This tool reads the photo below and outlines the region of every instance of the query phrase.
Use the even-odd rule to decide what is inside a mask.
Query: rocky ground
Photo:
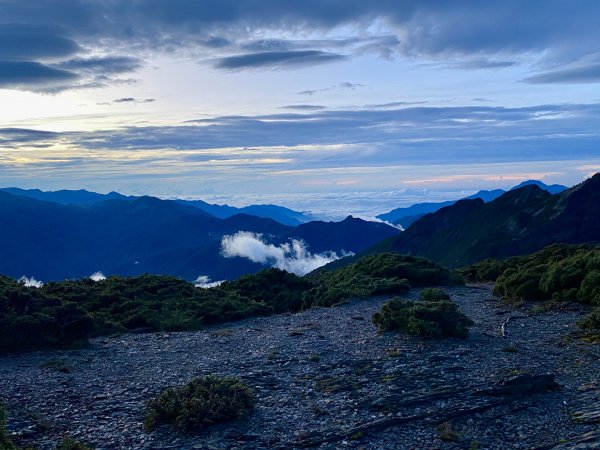
[[[20,444],[50,449],[65,432],[99,449],[290,449],[294,448],[429,449],[535,449],[600,448],[600,346],[572,338],[581,310],[534,313],[502,305],[485,285],[449,288],[453,300],[476,322],[468,339],[429,341],[393,334],[378,334],[369,319],[386,299],[359,300],[337,308],[315,309],[298,314],[246,320],[199,332],[129,335],[94,340],[88,349],[0,356],[0,393],[9,408],[9,429]],[[167,387],[185,383],[193,377],[207,374],[237,375],[251,385],[258,399],[254,412],[244,421],[216,427],[200,435],[180,435],[165,427],[148,434],[142,428],[145,402]],[[525,374],[539,375],[553,373],[560,390],[517,397],[497,389],[506,379]]]

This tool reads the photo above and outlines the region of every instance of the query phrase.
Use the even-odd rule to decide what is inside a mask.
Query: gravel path
[[[583,312],[576,310],[530,315],[506,307],[493,297],[487,285],[449,288],[452,298],[475,322],[468,340],[426,341],[394,334],[378,334],[369,318],[386,300],[357,301],[335,308],[319,308],[297,314],[245,320],[193,333],[163,333],[95,339],[89,349],[0,356],[0,393],[9,408],[9,429],[20,443],[50,449],[65,432],[100,449],[268,449],[272,448],[441,449],[531,449],[570,448],[600,448],[598,420],[587,420],[600,410],[600,346],[569,338]],[[201,435],[178,435],[165,426],[149,434],[142,430],[144,402],[167,387],[187,382],[190,378],[211,373],[239,376],[252,386],[259,402],[249,418],[233,424],[219,426]],[[561,387],[560,391],[507,400],[477,395],[514,375],[553,373]],[[591,444],[573,444],[586,433],[592,433]],[[67,366],[60,372],[56,363],[43,367],[55,359]],[[501,336],[501,326],[510,315],[505,337]],[[441,437],[453,437],[458,442],[445,442]],[[588,415],[576,416],[587,408]]]

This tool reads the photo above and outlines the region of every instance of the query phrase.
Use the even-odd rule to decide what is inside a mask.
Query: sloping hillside
[[[487,258],[503,258],[514,255],[532,252],[554,243],[580,243],[600,241],[600,173],[580,184],[562,193],[553,195],[535,185],[529,185],[507,192],[492,202],[486,203],[479,199],[461,201],[421,218],[400,235],[375,246],[368,252],[393,251],[424,256],[444,265],[454,267],[465,265]]]

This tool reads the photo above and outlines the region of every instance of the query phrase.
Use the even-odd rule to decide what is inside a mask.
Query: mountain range
[[[406,229],[413,223],[425,215],[429,213],[435,212],[444,207],[450,206],[460,200],[448,201],[431,203],[421,203],[415,204],[409,207],[397,208],[387,213],[381,214],[376,217],[382,220],[398,225]],[[569,188],[557,184],[547,185],[540,181],[536,180],[527,180],[512,188],[511,190],[518,189],[525,186],[531,185],[535,185],[552,194],[559,193]],[[496,199],[507,191],[498,188],[494,190],[482,190],[472,195],[463,198],[459,200],[480,199],[485,202],[489,202]]]
[[[366,221],[349,216],[341,222],[312,221],[299,223],[309,217],[290,209],[272,205],[253,205],[243,208],[209,204],[201,201],[165,200],[147,196],[129,197],[115,192],[100,194],[83,190],[47,192],[14,188],[0,189],[0,273],[15,277],[32,276],[43,281],[85,277],[99,270],[106,274],[136,275],[142,273],[172,274],[190,280],[205,276],[213,280],[230,279],[259,270],[275,261],[309,259],[322,254],[331,260],[347,253],[368,253],[392,251],[423,256],[450,267],[458,267],[490,257],[500,258],[534,251],[554,242],[574,243],[600,241],[600,174],[571,189],[558,185],[549,186],[537,181],[525,182],[507,192],[499,190],[483,191],[459,201],[419,204],[387,213],[416,219],[402,232],[384,223]],[[224,236],[233,236],[242,231],[246,232],[241,252],[223,255]],[[299,241],[306,243],[297,250],[290,244]],[[260,218],[258,211],[273,216]]]
[[[479,198],[462,200],[421,217],[399,235],[388,239],[367,250],[368,253],[391,251],[423,256],[448,267],[459,267],[488,258],[501,258],[533,252],[553,243],[577,243],[600,242],[600,173],[574,187],[561,192],[562,187],[554,187],[548,190],[544,189],[537,183],[528,183],[518,186],[487,203]]]
[[[239,208],[227,205],[210,204],[201,200],[188,200],[174,199],[179,203],[197,208],[217,218],[225,219],[238,214],[246,214],[264,218],[269,218],[286,225],[295,226],[308,222],[314,219],[311,215],[280,206],[267,204],[251,205]],[[138,198],[134,196],[126,196],[114,191],[106,194],[101,194],[84,190],[72,190],[44,191],[37,189],[22,189],[14,187],[0,188],[1,191],[45,201],[68,205],[90,205],[107,200],[121,200]]]
[[[378,222],[370,222],[350,217],[341,222],[311,222],[294,227],[280,223],[272,219],[243,214],[238,214],[225,218],[218,218],[197,207],[152,197],[126,197],[118,195],[106,200],[94,201],[98,197],[77,191],[83,200],[78,204],[63,204],[4,192],[0,193],[0,273],[15,277],[32,276],[43,281],[85,277],[97,271],[107,274],[134,275],[147,272],[171,274],[192,280],[202,274],[214,280],[235,278],[243,274],[255,272],[266,265],[265,257],[257,263],[246,257],[223,257],[221,250],[223,237],[243,231],[259,234],[266,246],[256,251],[278,252],[277,247],[296,239],[304,240],[308,252],[359,252],[386,238],[398,234],[399,230]],[[263,245],[254,238],[253,245]]]

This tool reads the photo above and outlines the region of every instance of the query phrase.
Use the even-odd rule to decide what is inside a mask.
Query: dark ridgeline
[[[553,243],[572,243],[600,242],[600,173],[572,188],[554,195],[534,184],[524,186],[507,192],[487,204],[482,199],[461,200],[436,212],[424,216],[412,224],[406,231],[371,248],[367,252],[391,251],[422,256],[449,267],[461,267],[488,258],[501,258],[533,252]]]
[[[464,200],[480,199],[486,202],[491,202],[506,192],[500,188],[493,190],[481,190],[474,194],[456,201],[432,202],[414,204],[408,207],[397,208],[387,213],[378,215],[378,218],[401,226],[406,229],[413,223],[428,213],[432,213],[437,211],[444,207],[454,205],[457,201]],[[556,194],[569,189],[565,186],[556,184],[551,185],[547,185],[540,181],[536,180],[529,180],[521,183],[510,190],[519,189],[524,186],[535,185],[552,194]]]

